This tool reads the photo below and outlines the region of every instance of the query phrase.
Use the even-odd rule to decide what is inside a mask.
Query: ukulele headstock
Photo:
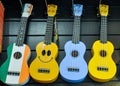
[[[33,7],[33,5],[28,3],[26,3],[23,8],[22,17],[29,17],[31,14]]]
[[[104,4],[100,4],[99,7],[99,12],[100,16],[108,16],[108,14],[109,6]]]
[[[83,9],[83,5],[79,4],[74,4],[73,7],[73,12],[74,16],[81,16],[82,14]]]
[[[47,6],[47,12],[48,16],[52,16],[52,17],[56,15],[57,7],[57,5],[51,4]]]

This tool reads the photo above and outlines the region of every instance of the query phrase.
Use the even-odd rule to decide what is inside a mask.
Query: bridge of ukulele
[[[97,69],[99,71],[108,72],[109,71],[108,67],[100,66],[98,66]]]

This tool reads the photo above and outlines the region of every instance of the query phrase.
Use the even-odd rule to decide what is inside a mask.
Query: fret
[[[53,23],[54,17],[49,17],[48,15],[47,24],[46,31],[45,35],[46,33],[45,38],[45,44],[50,44],[52,41],[53,29]]]
[[[78,16],[74,16],[74,18],[73,31],[72,42],[76,44],[77,43],[79,43],[80,37],[80,18],[82,17]]]
[[[101,25],[100,38],[101,43],[106,43],[107,41],[107,17],[105,16],[101,16]]]
[[[24,42],[25,34],[27,21],[28,18],[26,17],[22,17],[20,23],[20,28],[18,32],[17,40],[16,45],[18,46],[22,46]]]

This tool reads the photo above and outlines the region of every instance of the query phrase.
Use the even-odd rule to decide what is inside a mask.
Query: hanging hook
[[[46,7],[47,9],[47,4],[48,6],[47,0],[45,0]]]
[[[101,4],[102,0],[99,0],[99,4]]]
[[[23,7],[22,0],[19,0],[19,2],[21,6],[22,9]]]
[[[99,8],[98,6],[97,9],[97,17],[100,17]],[[102,2],[102,0],[99,0],[99,6]]]
[[[72,0],[72,7],[74,4],[74,0]]]
[[[55,32],[54,42],[58,45],[59,45],[58,40],[59,40],[58,33],[58,26],[56,21],[56,17],[55,16],[54,25],[54,34]]]

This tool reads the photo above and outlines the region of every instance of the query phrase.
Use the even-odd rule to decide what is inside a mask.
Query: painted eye
[[[46,51],[44,49],[42,52],[43,57],[46,53]]]
[[[47,55],[50,56],[51,55],[51,51],[49,50],[48,49]]]

